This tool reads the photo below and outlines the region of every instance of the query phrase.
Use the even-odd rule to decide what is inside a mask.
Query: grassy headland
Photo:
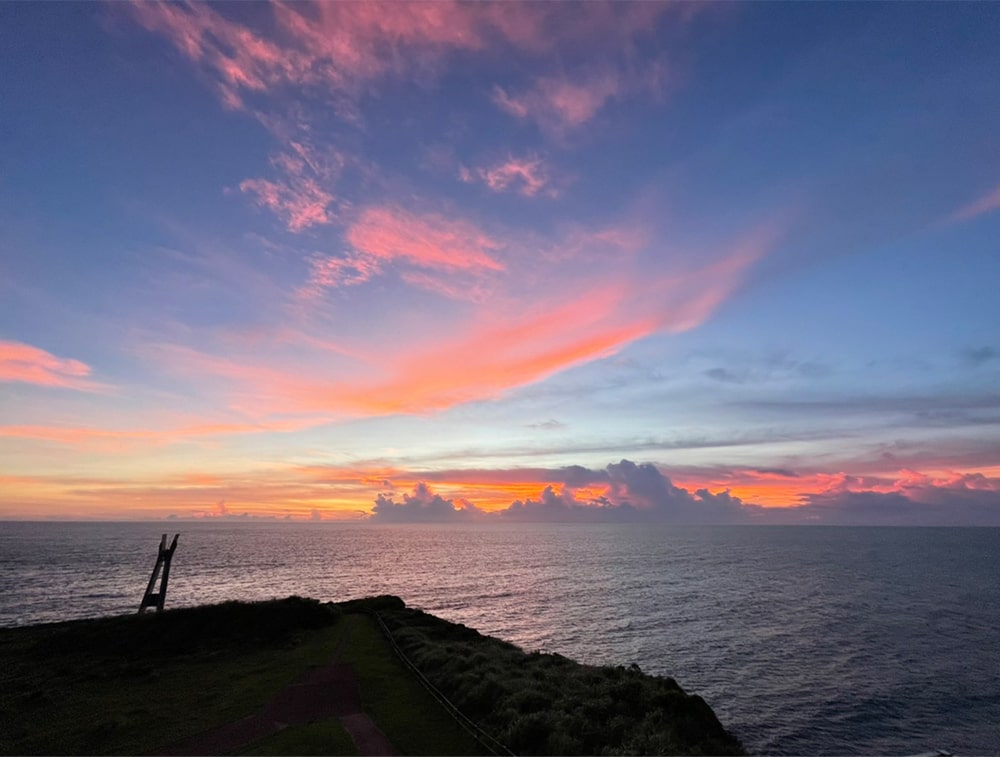
[[[401,649],[450,701],[514,752],[522,754],[738,754],[741,749],[700,698],[687,695],[670,679],[647,676],[635,669],[584,666],[557,655],[527,654],[514,646],[404,606],[396,597],[384,597],[334,604],[296,598],[260,603],[232,603],[167,611],[161,615],[125,616],[0,630],[0,754],[144,754],[251,715],[304,674],[337,660],[353,669],[363,710],[401,754],[478,754],[489,753],[451,718],[396,656],[373,615],[377,611]],[[355,744],[336,718],[325,718],[291,727],[236,749],[245,754],[356,754]]]

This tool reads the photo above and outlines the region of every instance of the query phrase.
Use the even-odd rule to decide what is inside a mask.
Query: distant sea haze
[[[236,599],[252,600],[296,594],[330,601],[383,593],[399,594],[408,604],[528,648],[556,652],[587,663],[638,665],[646,672],[674,676],[686,690],[702,695],[751,752],[782,754],[911,754],[939,750],[963,754],[1000,754],[1000,528],[684,527],[624,524],[394,525],[224,521],[195,523],[0,523],[0,626],[135,612],[152,566],[161,532],[181,532],[167,596],[167,608]]]

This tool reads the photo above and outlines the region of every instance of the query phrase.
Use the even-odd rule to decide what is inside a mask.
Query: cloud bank
[[[385,494],[378,496],[372,517],[373,522],[438,522],[605,523],[655,523],[685,525],[777,525],[1000,526],[1000,480],[977,474],[956,475],[943,480],[911,472],[892,484],[843,476],[830,478],[824,491],[800,494],[799,505],[766,508],[743,500],[727,490],[713,493],[706,488],[693,490],[675,485],[656,465],[622,460],[600,469],[572,466],[556,470],[509,471],[507,478],[551,479],[536,498],[517,499],[503,509],[486,512],[463,500],[461,507],[435,493],[422,481],[399,504]]]
[[[452,499],[445,499],[434,493],[426,483],[418,483],[411,494],[403,494],[403,502],[397,502],[390,496],[381,493],[377,498],[372,513],[372,521],[388,523],[437,523],[466,521],[482,516],[482,511],[466,501],[460,508]]]

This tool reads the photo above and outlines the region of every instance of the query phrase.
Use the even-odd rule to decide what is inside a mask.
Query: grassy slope
[[[170,611],[161,615],[129,616],[0,630],[0,754],[139,754],[252,714],[310,667],[329,663],[339,645],[342,658],[354,664],[365,705],[387,737],[403,753],[472,754],[476,747],[412,679],[366,616],[348,615],[310,600],[292,599],[276,602],[248,604],[235,603]],[[288,729],[243,751],[256,754],[355,753],[352,742],[334,719]]]
[[[287,600],[250,604],[235,603],[170,611],[160,616],[129,616],[0,630],[0,754],[139,754],[249,715],[309,668],[330,662],[335,653],[355,668],[364,708],[402,754],[475,754],[483,751],[432,699],[396,657],[367,612],[378,609],[401,646],[435,684],[468,715],[519,753],[739,753],[739,744],[726,733],[702,699],[685,694],[671,679],[648,677],[635,670],[582,666],[557,655],[528,655],[513,646],[405,607],[396,598],[377,598],[333,606],[291,597]],[[289,729],[243,749],[244,754],[355,754],[352,742],[335,718]]]
[[[348,631],[348,642],[342,651],[342,659],[351,663],[357,673],[363,706],[393,745],[400,749],[405,745],[407,754],[456,755],[471,755],[483,753],[481,747],[447,715],[396,657],[372,618],[361,614],[354,614],[343,617]]]
[[[230,604],[173,611],[161,616],[127,616],[3,630],[0,634],[0,707],[5,722],[0,723],[0,752],[7,754],[141,753],[252,713],[309,667],[328,661],[336,644],[336,616],[317,603],[297,600],[255,605]]]

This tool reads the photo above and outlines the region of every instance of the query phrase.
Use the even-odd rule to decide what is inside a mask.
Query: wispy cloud
[[[505,266],[492,256],[502,245],[469,222],[449,219],[437,214],[417,215],[396,207],[382,206],[367,208],[346,232],[346,239],[354,249],[381,261],[399,260],[422,268],[447,270],[500,271]]]
[[[589,122],[606,103],[622,91],[622,83],[618,75],[612,72],[606,72],[585,80],[573,81],[561,78],[543,77],[536,80],[531,88],[518,92],[512,92],[498,86],[493,90],[493,101],[500,109],[517,118],[535,122],[541,129],[555,135],[560,135],[578,128]]]
[[[298,291],[298,297],[308,300],[318,299],[328,290],[361,284],[369,280],[381,271],[381,262],[371,255],[351,255],[344,257],[336,257],[318,254],[312,257],[309,262],[310,269],[308,281]]]
[[[496,192],[515,191],[527,197],[532,197],[548,187],[544,194],[553,197],[559,193],[550,185],[549,171],[541,157],[531,155],[520,157],[509,156],[505,161],[489,166],[471,169],[463,166],[458,173],[463,182],[481,181],[492,190]]]
[[[0,517],[35,518],[57,514],[61,517],[162,518],[170,514],[189,518],[242,517],[312,519],[314,509],[325,519],[357,519],[370,513],[373,489],[378,485],[358,480],[343,480],[334,485],[303,480],[280,468],[259,468],[228,474],[160,473],[154,476],[51,476],[0,478],[7,491],[18,495],[11,500],[0,501]],[[18,501],[32,503],[30,507],[18,505]]]
[[[514,87],[493,86],[492,101],[499,109],[520,120],[532,122],[544,133],[551,137],[559,139],[579,130],[594,119],[600,111],[613,102],[640,96],[658,98],[663,95],[667,80],[665,64],[661,61],[654,61],[638,67],[607,61],[592,70],[572,74],[544,75],[535,77],[528,86]]]
[[[587,41],[592,49],[616,46],[650,30],[669,5],[661,2],[619,6],[605,3],[557,4],[464,3],[447,1],[437,2],[382,3],[271,3],[277,34],[270,35],[234,20],[218,6],[192,2],[165,3],[135,2],[129,6],[136,21],[146,29],[166,36],[182,55],[198,65],[213,80],[226,106],[243,108],[245,95],[291,87],[308,88],[334,96],[356,98],[369,83],[386,76],[419,77],[434,73],[449,53],[515,48],[533,56]]]
[[[333,217],[327,210],[334,197],[325,191],[313,179],[302,179],[291,183],[270,181],[265,179],[246,179],[239,184],[241,191],[254,195],[258,204],[285,219],[290,231],[297,232],[314,225],[329,224]]]
[[[951,222],[963,222],[972,220],[980,216],[992,213],[1000,209],[1000,185],[999,185],[976,200],[954,212],[950,217]]]
[[[14,382],[31,384],[42,386],[67,388],[88,391],[93,391],[99,388],[98,384],[87,379],[91,372],[90,366],[76,359],[58,357],[40,348],[19,342],[0,340],[0,382]]]
[[[254,196],[258,205],[271,211],[285,222],[290,231],[299,232],[310,227],[329,224],[336,220],[339,203],[332,192],[347,162],[345,156],[337,150],[327,149],[321,152],[305,141],[290,139],[285,149],[272,156],[270,162],[279,175],[276,179],[253,178],[242,181],[239,186],[241,191]]]
[[[469,402],[502,396],[507,391],[536,382],[576,365],[614,355],[628,344],[654,333],[676,333],[697,327],[734,291],[747,267],[765,253],[774,236],[756,231],[733,244],[724,257],[695,270],[660,273],[645,271],[638,277],[621,263],[620,251],[632,249],[633,238],[604,229],[587,243],[574,236],[574,245],[583,250],[605,246],[619,254],[592,257],[593,268],[578,266],[585,256],[567,262],[556,256],[550,262],[563,284],[553,292],[546,276],[533,283],[519,272],[523,266],[517,254],[502,262],[498,254],[510,247],[465,221],[434,215],[417,215],[388,206],[365,210],[347,235],[354,249],[347,259],[317,258],[301,297],[317,297],[329,287],[359,283],[390,265],[400,267],[403,279],[424,288],[455,287],[449,294],[457,299],[468,293],[467,282],[497,276],[504,293],[482,300],[474,299],[451,303],[438,315],[428,314],[418,331],[389,313],[390,328],[382,329],[378,343],[339,344],[337,361],[327,351],[300,339],[294,350],[208,350],[175,344],[145,345],[143,349],[163,369],[192,381],[195,377],[224,379],[199,382],[214,389],[231,410],[266,419],[287,414],[344,413],[353,416],[430,412]],[[536,254],[528,261],[537,269],[539,258]]]
[[[223,102],[230,108],[243,108],[242,91],[259,92],[277,84],[300,78],[308,64],[301,52],[286,49],[265,39],[241,24],[231,21],[206,4],[190,3],[133,2],[128,6],[138,23],[147,29],[165,35],[183,55],[201,66],[213,78]]]
[[[0,437],[50,442],[87,448],[95,451],[113,449],[119,450],[138,443],[143,445],[156,446],[178,443],[214,436],[234,436],[258,433],[288,432],[323,424],[323,419],[314,418],[300,421],[278,421],[255,423],[214,423],[194,424],[158,429],[121,429],[92,426],[24,425],[0,426]]]

